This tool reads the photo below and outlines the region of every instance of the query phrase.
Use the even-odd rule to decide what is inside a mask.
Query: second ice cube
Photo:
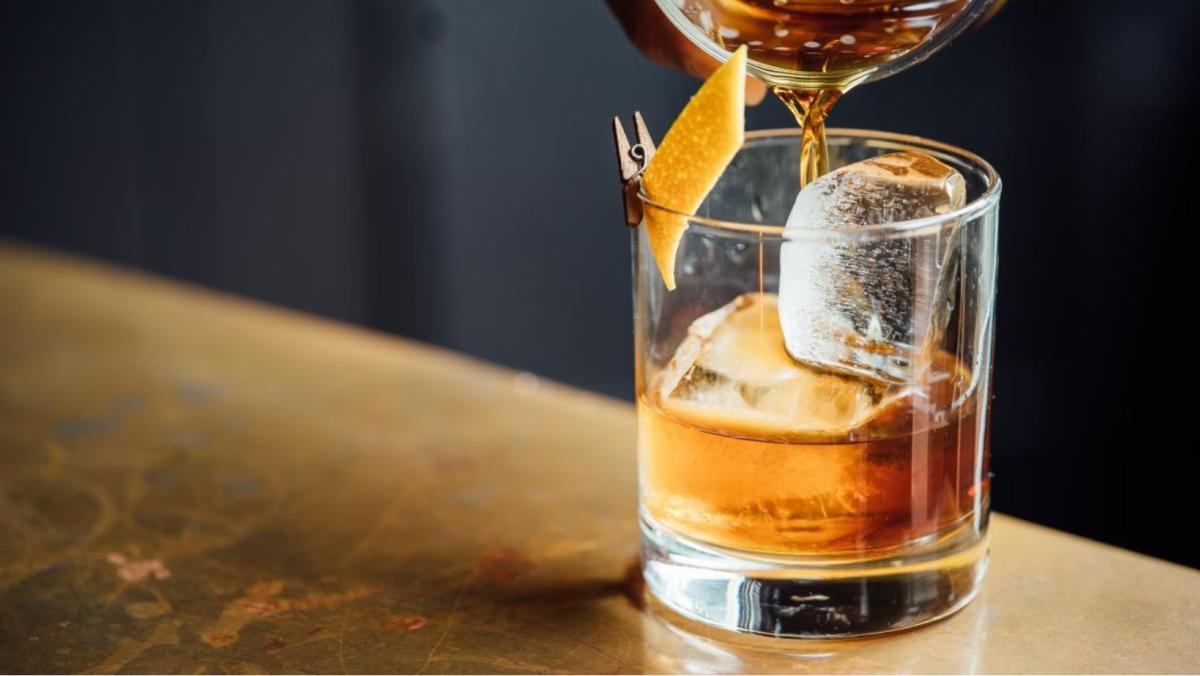
[[[855,373],[894,382],[908,382],[944,326],[949,289],[946,277],[953,275],[957,227],[932,228],[910,233],[854,233],[860,228],[941,215],[965,205],[965,182],[959,172],[926,154],[908,151],[879,156],[839,168],[806,186],[799,194],[790,214],[781,251],[779,313],[787,351],[798,361],[836,371]]]

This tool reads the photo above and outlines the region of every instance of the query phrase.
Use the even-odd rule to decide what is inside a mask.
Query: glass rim
[[[983,170],[988,186],[984,192],[960,208],[943,214],[914,219],[846,228],[803,227],[790,229],[789,234],[822,234],[826,236],[840,234],[896,234],[911,235],[930,228],[936,229],[951,221],[968,221],[992,208],[999,198],[1002,188],[1001,178],[992,165],[976,154],[953,145],[910,134],[851,128],[827,128],[826,137],[831,140],[836,137],[855,139],[878,140],[910,146],[925,147],[958,157]],[[673,209],[655,201],[646,194],[643,186],[636,195],[645,207],[656,209],[687,220],[691,224],[698,224],[719,230],[785,237],[785,225],[737,222],[696,215]],[[749,131],[745,135],[745,142],[784,137],[800,137],[803,130],[787,128]]]

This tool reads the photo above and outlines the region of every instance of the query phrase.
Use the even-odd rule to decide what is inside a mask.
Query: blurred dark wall
[[[0,1],[0,235],[43,243],[432,342],[623,398],[633,392],[627,234],[623,229],[607,120],[640,108],[660,137],[697,83],[640,58],[599,0],[494,2],[483,0],[109,0]],[[1200,561],[1188,522],[1193,516],[1190,439],[1178,389],[1184,387],[1191,302],[1180,298],[1180,231],[1192,227],[1184,207],[1196,174],[1190,159],[1200,70],[1192,43],[1200,25],[1200,4],[1181,0],[1138,3],[1077,0],[1054,3],[1012,1],[992,22],[916,69],[850,93],[833,113],[832,124],[910,132],[966,146],[994,162],[1004,178],[993,457],[998,510],[1196,566]],[[780,104],[769,100],[749,115],[750,128],[791,125]]]

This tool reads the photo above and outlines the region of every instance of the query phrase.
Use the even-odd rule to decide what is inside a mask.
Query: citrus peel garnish
[[[645,193],[651,200],[676,212],[693,215],[744,142],[744,115],[747,48],[742,46],[706,80],[671,126],[643,174]],[[685,217],[652,206],[645,210],[644,221],[651,249],[668,291],[675,288],[675,258],[683,234],[689,224]]]

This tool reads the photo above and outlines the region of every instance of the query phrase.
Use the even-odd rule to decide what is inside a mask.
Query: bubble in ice
[[[944,329],[959,240],[955,224],[901,237],[886,237],[876,233],[854,233],[860,228],[940,215],[965,205],[965,181],[957,171],[925,153],[906,151],[878,156],[839,168],[806,186],[798,195],[788,219],[780,266],[779,315],[786,348],[793,359],[828,370],[872,377],[891,382],[910,382],[931,357],[930,346]]]

